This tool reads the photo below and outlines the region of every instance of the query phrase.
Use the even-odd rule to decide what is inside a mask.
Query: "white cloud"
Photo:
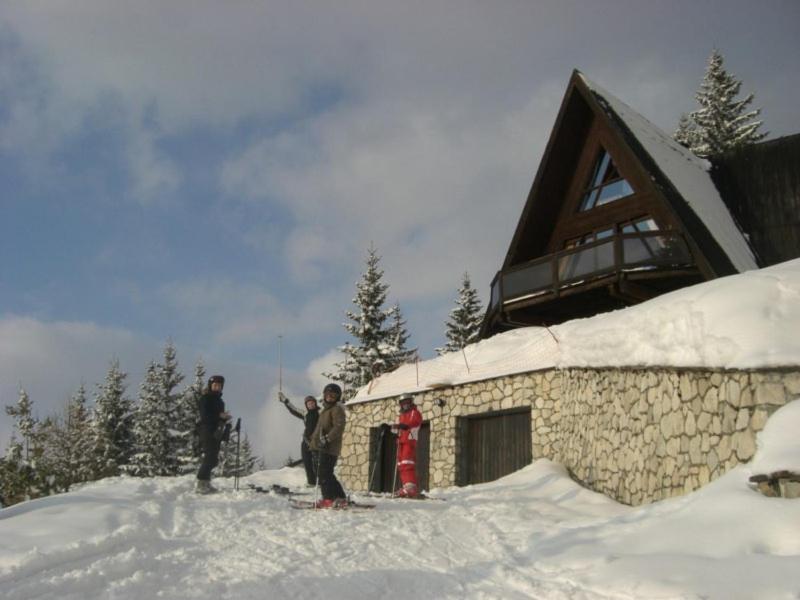
[[[130,370],[129,394],[135,394],[137,373],[143,372],[147,360],[157,357],[160,350],[153,348],[149,342],[123,329],[103,327],[93,323],[77,322],[44,322],[32,318],[7,315],[0,319],[0,404],[9,405],[16,402],[20,385],[26,390],[34,403],[34,408],[41,417],[62,410],[71,396],[83,382],[91,396],[94,383],[103,381],[110,362],[115,356],[120,359],[123,370]],[[11,419],[4,412],[0,417],[0,439],[5,440],[11,430]]]
[[[232,280],[206,279],[195,279],[174,282],[162,287],[159,293],[160,298],[183,317],[202,323],[210,339],[219,344],[230,345],[253,343],[263,344],[264,340],[275,339],[282,333],[289,333],[298,337],[329,332],[333,329],[338,328],[341,310],[336,301],[338,290],[322,291],[284,303],[267,287],[253,283],[240,283]]]

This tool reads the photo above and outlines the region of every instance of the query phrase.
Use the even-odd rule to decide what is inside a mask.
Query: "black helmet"
[[[213,383],[218,383],[223,387],[224,387],[225,379],[222,375],[212,375],[208,380],[208,389],[210,390]]]
[[[310,395],[309,395],[304,398],[304,404],[308,409],[308,404],[309,402],[313,402],[315,407],[317,406],[317,401],[315,397]]]
[[[323,400],[325,400],[325,395],[329,392],[335,395],[336,401],[340,400],[342,395],[342,391],[341,387],[337,384],[333,383],[329,383],[324,387],[323,392]]]

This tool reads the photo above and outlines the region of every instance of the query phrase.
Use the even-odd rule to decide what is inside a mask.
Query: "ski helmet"
[[[313,402],[314,404],[314,408],[317,408],[317,401],[315,397],[310,395],[309,395],[304,398],[304,404],[307,410],[309,402]]]
[[[219,383],[224,389],[225,378],[221,375],[212,375],[208,380],[208,389],[211,389],[212,384],[215,383]]]
[[[334,402],[339,401],[341,398],[342,392],[341,387],[337,384],[333,383],[329,383],[324,387],[323,392],[323,400],[325,400],[326,394],[330,392],[335,396]]]
[[[399,402],[401,412],[406,412],[412,408],[414,398],[412,394],[402,394],[398,399],[398,404]]]

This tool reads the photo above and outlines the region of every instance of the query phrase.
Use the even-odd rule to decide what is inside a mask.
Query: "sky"
[[[381,256],[390,303],[399,302],[411,333],[410,345],[429,358],[444,341],[444,326],[463,273],[468,271],[485,304],[491,279],[502,262],[574,67],[670,132],[683,112],[690,111],[711,49],[720,48],[729,71],[743,80],[743,92],[753,92],[771,138],[798,132],[800,3],[772,0],[758,6],[739,1],[377,2],[277,2],[149,1],[110,4],[101,0],[2,1],[0,9],[0,404],[11,405],[24,386],[40,416],[59,410],[82,382],[92,391],[116,357],[128,375],[129,395],[135,397],[148,361],[160,359],[167,339],[175,344],[183,372],[189,377],[197,360],[227,377],[225,400],[270,464],[298,451],[301,428],[275,400],[279,382],[291,397],[320,393],[337,347],[348,339],[342,326],[372,242]],[[0,414],[0,442],[5,448],[12,422]]]

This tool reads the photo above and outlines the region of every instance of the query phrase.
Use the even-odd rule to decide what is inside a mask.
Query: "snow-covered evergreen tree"
[[[357,389],[371,381],[373,377],[385,372],[394,366],[394,358],[397,350],[391,339],[391,328],[386,328],[386,321],[393,314],[393,309],[383,309],[389,286],[383,282],[383,271],[379,267],[380,258],[374,246],[370,245],[366,262],[366,270],[363,274],[361,281],[356,284],[357,291],[353,303],[358,307],[356,311],[346,311],[346,315],[351,321],[344,324],[344,329],[357,341],[355,345],[347,343],[339,348],[345,357],[342,362],[336,364],[337,372],[323,375],[343,383],[345,401],[354,395]]]
[[[127,374],[120,369],[119,361],[115,358],[111,363],[104,383],[99,385],[95,400],[95,406],[92,420],[95,467],[95,479],[116,475],[120,472],[120,467],[127,464],[133,452],[133,406],[131,400],[125,396]]]
[[[64,436],[64,443],[66,459],[65,470],[66,490],[73,484],[89,481],[93,478],[94,472],[92,425],[87,404],[87,397],[85,388],[82,383],[78,390],[68,403]]]
[[[395,303],[390,310],[390,323],[388,333],[388,342],[389,346],[386,350],[391,353],[391,357],[387,366],[387,371],[393,370],[401,365],[411,361],[416,354],[416,349],[410,349],[407,347],[409,336],[406,327],[406,322],[402,315],[399,303]]]
[[[740,100],[736,99],[740,92],[741,82],[726,71],[723,65],[724,59],[718,50],[714,49],[709,59],[705,74],[699,90],[695,97],[701,108],[692,112],[679,124],[675,139],[701,157],[716,155],[754,143],[764,138],[768,134],[757,131],[763,123],[755,118],[760,114],[760,109],[748,111],[748,107],[752,102],[754,97],[752,93]]]
[[[184,390],[180,397],[175,425],[177,436],[178,447],[177,451],[178,467],[180,473],[194,472],[198,467],[202,451],[200,445],[197,430],[197,424],[199,420],[199,399],[202,394],[205,381],[205,367],[199,360],[195,367],[195,375],[193,383]]]
[[[168,425],[169,445],[163,475],[177,475],[180,471],[180,462],[179,457],[183,451],[184,441],[193,429],[184,419],[182,414],[182,392],[178,392],[178,387],[185,378],[179,371],[176,350],[172,342],[168,341],[164,350],[164,359],[159,368],[160,391],[162,400],[162,406]]]
[[[35,445],[34,435],[37,423],[32,412],[32,402],[25,389],[20,389],[18,400],[15,406],[5,406],[6,413],[14,419],[14,428],[4,461],[3,477],[0,481],[0,492],[8,504],[31,498],[35,483],[35,474],[32,456]]]
[[[162,403],[160,371],[157,362],[151,361],[147,368],[145,378],[140,387],[134,418],[134,452],[124,471],[134,476],[149,477],[167,474],[168,457],[171,449],[170,423]]]
[[[51,494],[69,490],[68,451],[66,444],[66,431],[59,417],[50,415],[38,423],[36,428],[35,443],[32,453],[33,459],[32,464],[34,475],[34,490],[30,496],[34,497],[46,496]]]
[[[236,432],[232,432],[229,441],[222,444],[220,451],[220,461],[217,468],[221,477],[234,477],[237,473],[237,445]],[[247,434],[243,432],[241,438],[239,445],[238,468],[238,476],[243,477],[252,474],[255,470],[258,461],[253,454],[252,447]]]
[[[175,349],[172,343],[168,342],[164,351],[164,361],[161,365],[151,361],[147,370],[145,379],[140,387],[140,392],[134,422],[135,451],[126,472],[143,477],[174,475],[179,473],[179,456],[183,435],[176,428],[180,410],[180,396],[175,389],[184,378],[179,372]]]
[[[472,286],[469,275],[465,272],[462,280],[462,284],[458,291],[458,296],[455,302],[456,306],[451,310],[449,319],[446,323],[446,337],[447,341],[444,347],[435,349],[440,354],[459,350],[470,344],[476,342],[478,339],[483,318],[483,312],[476,288]]]
[[[680,118],[678,126],[673,134],[673,138],[680,144],[687,148],[691,149],[697,145],[697,137],[696,126],[688,114],[682,114]]]

